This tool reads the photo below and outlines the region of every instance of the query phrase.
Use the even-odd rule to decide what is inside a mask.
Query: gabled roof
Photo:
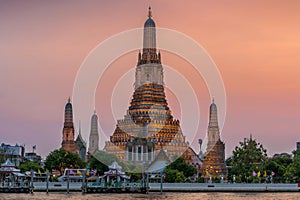
[[[14,167],[15,166],[8,158],[2,165],[1,163],[1,167]]]
[[[86,146],[86,143],[83,139],[81,135],[81,133],[79,133],[76,139],[76,142],[80,142],[81,143],[85,146]]]
[[[163,171],[166,166],[171,162],[165,151],[162,149],[161,149],[156,157],[152,163],[151,163],[146,171],[147,172],[159,172]]]
[[[114,169],[121,170],[122,168],[115,160],[109,167],[109,169]]]

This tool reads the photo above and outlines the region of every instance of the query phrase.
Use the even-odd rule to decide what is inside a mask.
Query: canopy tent
[[[109,176],[117,176],[121,177],[125,179],[130,179],[130,177],[125,175],[125,172],[122,171],[122,167],[115,161],[109,166],[109,171],[105,172],[104,171],[104,175],[99,177],[99,178],[103,178]]]
[[[17,172],[13,172],[14,175],[18,177],[25,177],[25,174],[24,174]]]
[[[2,164],[1,165],[0,172],[4,173],[9,172],[13,172],[18,173],[21,171],[18,169],[14,168],[15,165],[8,159]]]

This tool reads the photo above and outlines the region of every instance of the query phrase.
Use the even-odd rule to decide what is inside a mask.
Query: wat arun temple
[[[210,109],[208,132],[207,136],[208,140],[206,152],[203,156],[202,151],[198,154],[191,148],[184,135],[181,129],[179,120],[174,118],[167,102],[164,87],[164,78],[160,52],[156,48],[156,28],[154,20],[152,18],[151,8],[149,6],[148,18],[144,24],[143,39],[143,47],[142,51],[138,53],[138,59],[135,74],[134,93],[128,109],[122,120],[117,120],[116,128],[108,141],[105,142],[104,151],[110,154],[117,156],[122,162],[126,162],[146,167],[150,171],[159,170],[172,162],[179,157],[185,158],[186,162],[192,165],[206,178],[227,178],[227,171],[225,163],[225,144],[221,141],[218,124],[217,107],[213,100]],[[86,153],[86,143],[81,136],[80,131],[76,140],[74,142],[75,134],[73,120],[72,105],[69,98],[65,108],[65,119],[63,131],[62,149],[74,152],[80,155],[81,159],[85,159]],[[88,159],[96,153],[99,149],[98,118],[95,111],[91,118],[91,130],[89,140]]]
[[[170,108],[168,106],[164,89],[163,74],[163,67],[161,61],[161,55],[156,48],[156,34],[155,23],[152,18],[151,9],[149,8],[148,18],[144,25],[143,50],[138,55],[138,59],[135,74],[135,81],[134,85],[135,89],[129,108],[123,119],[117,121],[115,130],[109,141],[107,141],[104,148],[106,152],[114,154],[124,161],[131,161],[135,163],[151,163],[156,157],[160,150],[164,151],[172,161],[174,156],[181,156],[189,147],[182,132],[179,121],[173,118]]]

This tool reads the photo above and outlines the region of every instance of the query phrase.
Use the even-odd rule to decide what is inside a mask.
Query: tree
[[[252,179],[252,175],[253,171],[257,172],[260,171],[261,175],[264,171],[263,164],[264,162],[267,158],[267,151],[268,150],[264,149],[263,145],[259,143],[252,139],[251,135],[250,138],[251,139],[245,138],[243,142],[240,142],[240,146],[236,146],[233,152],[232,161],[231,163],[232,167],[230,171],[230,178],[233,174],[237,177],[237,181],[244,182],[248,182],[249,178]]]
[[[292,163],[292,159],[291,156],[286,153],[282,153],[284,154],[277,154],[270,158],[265,162],[264,167],[267,173],[268,174],[275,173],[275,175],[273,177],[273,182],[285,182],[286,180],[285,172],[287,171],[287,167]]]
[[[78,155],[66,150],[62,149],[59,149],[55,150],[48,155],[45,162],[45,168],[49,170],[56,169],[54,170],[58,170],[62,175],[65,168],[84,168],[86,164],[82,160]]]
[[[23,173],[27,171],[34,170],[36,173],[39,169],[42,173],[43,171],[43,169],[41,167],[37,162],[26,161],[22,163],[21,163],[19,167],[20,171]]]
[[[4,163],[6,159],[5,153],[4,149],[1,148],[0,151],[0,164]]]
[[[166,175],[166,181],[169,182],[184,182],[185,179],[196,174],[196,168],[186,163],[186,162],[183,157],[179,157],[179,158],[166,167],[165,171]]]
[[[289,164],[284,175],[288,178],[288,181],[293,182],[300,182],[300,151],[298,150],[294,151],[293,152],[294,156],[292,161],[293,162]]]
[[[121,163],[117,157],[115,155],[107,153],[103,151],[98,151],[94,153],[88,164],[90,169],[96,169],[98,175],[103,175],[104,173],[104,172],[108,171],[109,168],[108,167],[111,163],[115,161],[117,162],[123,167]]]

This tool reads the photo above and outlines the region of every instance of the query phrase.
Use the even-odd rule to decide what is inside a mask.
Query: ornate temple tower
[[[91,129],[89,139],[89,146],[88,150],[89,154],[93,154],[95,151],[99,150],[99,141],[98,124],[98,118],[96,112],[97,111],[95,111],[91,119]]]
[[[208,130],[208,140],[206,152],[204,156],[204,160],[203,164],[201,168],[202,175],[208,178],[208,177],[219,178],[226,178],[227,176],[227,171],[225,161],[225,144],[221,141],[218,123],[217,111],[217,107],[213,98],[212,103],[210,106],[210,112]]]
[[[68,102],[65,107],[65,117],[63,131],[62,144],[61,142],[62,147],[61,148],[65,150],[70,151],[74,153],[75,151],[74,133],[73,116],[72,105],[70,99],[69,97]]]
[[[188,143],[186,142],[181,130],[179,121],[173,118],[167,102],[163,84],[163,67],[161,63],[161,57],[160,52],[157,52],[156,45],[156,36],[155,23],[152,17],[151,9],[149,6],[148,18],[144,25],[143,51],[138,53],[138,60],[136,68],[135,79],[134,85],[135,89],[129,108],[126,114],[122,120],[118,120],[115,130],[109,141],[106,142],[104,150],[117,156],[124,161],[131,161],[137,163],[149,163],[155,159],[155,157],[161,149],[165,150],[171,160],[175,155],[179,156],[183,154],[188,147]]]
[[[83,139],[81,134],[81,130],[79,127],[79,133],[75,141],[75,151],[84,162],[86,159],[86,153],[87,155],[86,148],[86,143]]]

